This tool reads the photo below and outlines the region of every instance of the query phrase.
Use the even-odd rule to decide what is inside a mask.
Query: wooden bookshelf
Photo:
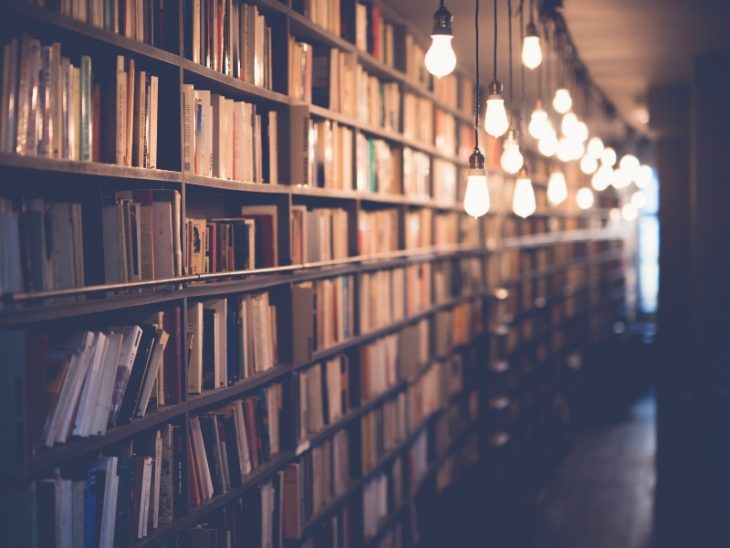
[[[182,330],[188,325],[189,305],[200,301],[265,291],[276,294],[291,309],[290,293],[296,284],[351,275],[358,285],[365,273],[446,262],[451,276],[446,300],[436,303],[435,276],[430,272],[429,306],[371,331],[360,332],[360,296],[354,299],[355,330],[349,337],[297,363],[291,359],[291,322],[279,334],[280,356],[273,368],[219,389],[190,395],[185,388],[186,368],[182,365],[183,399],[107,431],[106,435],[77,439],[39,450],[18,470],[0,470],[16,486],[51,477],[54,471],[77,468],[117,446],[152,434],[167,423],[180,426],[186,443],[191,436],[190,419],[280,382],[285,388],[281,451],[251,471],[241,485],[194,506],[189,481],[193,464],[184,455],[185,505],[177,518],[129,544],[135,547],[171,544],[222,509],[271,480],[311,449],[344,429],[350,433],[350,455],[360,452],[361,418],[410,390],[431,364],[458,356],[463,362],[463,388],[446,398],[393,448],[380,456],[377,465],[363,474],[358,458],[345,493],[331,500],[302,525],[300,538],[287,540],[287,546],[301,546],[322,525],[351,503],[362,514],[362,493],[367,483],[400,459],[407,470],[408,451],[422,433],[435,438],[436,423],[452,405],[462,405],[476,390],[480,409],[478,418],[466,416],[468,423],[438,455],[427,455],[427,468],[414,486],[404,477],[391,481],[403,481],[404,500],[379,524],[377,533],[365,540],[361,528],[362,515],[354,517],[355,545],[375,545],[396,526],[409,527],[408,511],[447,462],[460,453],[469,439],[478,434],[480,458],[505,450],[488,442],[496,435],[509,435],[508,446],[523,444],[516,423],[494,423],[486,410],[493,385],[487,367],[504,361],[511,372],[521,368],[517,355],[531,357],[557,371],[590,341],[598,340],[622,314],[624,278],[620,262],[631,260],[622,244],[627,234],[606,224],[607,209],[540,208],[530,220],[518,220],[504,208],[494,207],[486,217],[497,224],[468,220],[461,205],[467,159],[404,134],[402,117],[399,131],[374,126],[342,113],[288,96],[288,41],[290,36],[354,54],[358,64],[368,73],[399,86],[401,111],[405,92],[427,99],[435,108],[454,118],[457,151],[460,125],[471,125],[470,104],[461,108],[438,99],[432,88],[412,81],[403,68],[389,65],[308,19],[289,3],[276,0],[251,0],[272,22],[273,89],[265,89],[203,66],[186,57],[185,2],[181,2],[173,30],[177,46],[164,50],[20,1],[9,2],[0,30],[3,42],[24,32],[89,53],[100,66],[121,54],[153,67],[176,96],[164,98],[171,112],[182,111],[184,83],[281,113],[306,105],[310,118],[335,122],[363,134],[382,140],[400,151],[406,147],[430,157],[430,197],[289,184],[285,179],[274,185],[199,175],[183,170],[182,120],[160,127],[159,142],[165,150],[161,170],[0,153],[0,196],[59,196],[59,185],[73,196],[90,196],[84,207],[104,191],[136,188],[175,189],[181,194],[182,220],[197,206],[223,212],[229,204],[275,204],[284,214],[279,216],[279,266],[212,273],[185,273],[171,278],[115,283],[94,282],[80,288],[0,295],[0,330],[54,330],[59,324],[98,329],[126,323],[146,313],[173,306],[180,307]],[[299,400],[295,388],[301,370],[341,355],[350,357],[355,378],[360,370],[360,348],[426,320],[435,331],[439,315],[473,303],[483,327],[439,355],[432,340],[428,363],[419,364],[418,371],[362,403],[358,395],[348,412],[300,443],[295,436]],[[348,258],[292,265],[289,248],[294,204],[346,208],[350,227],[357,227],[359,212],[390,208],[398,213],[398,250],[389,253],[357,255],[357,232],[351,235]],[[405,249],[405,213],[422,209],[432,211],[431,232],[439,214],[455,214],[455,244]],[[551,255],[558,246],[575,246],[576,257],[557,258],[548,265],[525,268],[519,263],[510,276],[489,276],[489,263],[507,252],[526,256],[544,250]],[[458,172],[458,186],[447,203],[434,198],[434,159],[450,163]],[[478,261],[479,289],[470,293],[457,286],[464,259]],[[385,1],[373,0],[383,8],[384,17],[423,45],[423,37]],[[559,381],[545,383],[523,372],[518,392],[561,390]],[[503,312],[502,304],[544,280],[546,288],[542,293]],[[289,135],[279,132],[279,164],[292,144]],[[566,284],[563,280],[572,269],[585,269],[585,281]],[[181,364],[189,364],[189,347],[181,341]],[[545,182],[535,181],[537,192],[544,194]],[[505,230],[504,219],[520,228],[514,230]],[[536,357],[541,344],[549,357]],[[464,229],[476,236],[465,243]],[[360,380],[354,378],[354,393],[358,392]],[[353,8],[357,0],[342,0]],[[549,283],[560,289],[548,292]],[[534,323],[528,334],[521,330]],[[510,394],[510,403],[521,396]]]

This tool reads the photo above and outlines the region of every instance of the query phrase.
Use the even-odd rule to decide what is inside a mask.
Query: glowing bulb
[[[533,214],[536,209],[536,201],[531,179],[523,173],[516,181],[513,197],[513,210],[515,214],[523,218],[525,218]]]
[[[475,218],[481,217],[489,211],[490,203],[486,172],[484,166],[484,157],[478,149],[475,149],[469,159],[470,166],[467,179],[467,185],[464,200],[464,208],[466,213]]]
[[[582,187],[577,191],[576,196],[576,202],[579,208],[584,210],[588,209],[593,206],[594,201],[594,197],[593,193],[590,189],[586,187]]]
[[[553,106],[557,113],[563,114],[567,113],[572,107],[572,99],[569,92],[566,88],[560,88],[556,90],[555,95],[553,99]]]
[[[619,189],[624,188],[630,184],[631,180],[630,175],[623,169],[619,167],[613,171],[612,176],[611,183],[614,188]]]
[[[626,221],[632,221],[637,218],[638,212],[635,206],[631,203],[627,203],[622,207],[621,212],[622,217]]]
[[[547,112],[538,104],[537,106],[531,115],[528,127],[528,131],[533,138],[537,140],[540,140],[549,128],[549,121]]]
[[[572,159],[573,149],[572,151],[571,141],[566,137],[562,137],[558,142],[557,151],[557,155],[558,159],[564,162],[568,162]]]
[[[601,158],[604,149],[604,145],[602,141],[599,137],[593,137],[588,141],[587,151],[589,155],[597,160]]]
[[[527,31],[523,41],[522,56],[522,61],[525,66],[532,70],[536,69],[542,62],[542,54],[539,37],[534,23],[530,22],[527,27]]]
[[[567,185],[564,174],[561,170],[552,172],[548,182],[547,195],[548,200],[552,205],[557,206],[567,199],[568,194],[567,189]]]
[[[588,154],[585,154],[581,159],[580,164],[580,168],[583,173],[589,175],[594,173],[598,168],[598,163],[596,159]]]
[[[604,190],[610,186],[612,179],[612,175],[613,169],[607,166],[602,165],[594,174],[591,180],[591,184],[594,189],[599,192]]]
[[[510,132],[503,145],[503,152],[500,159],[500,163],[502,168],[506,173],[515,174],[522,168],[524,160],[519,148],[519,144],[515,138],[513,132]]]
[[[570,147],[569,151],[571,160],[577,160],[583,156],[585,151],[585,147],[582,142],[574,138],[568,138],[569,145]]]
[[[485,129],[487,133],[495,137],[500,137],[509,129],[509,122],[503,99],[501,94],[493,94],[488,97],[486,104],[485,123]]]
[[[609,211],[609,221],[613,224],[617,224],[621,221],[622,217],[621,212],[618,208],[611,208]]]
[[[648,186],[652,179],[653,175],[651,167],[645,164],[642,164],[639,169],[636,176],[635,181],[636,185],[640,188],[644,188]]]
[[[632,194],[631,199],[631,204],[637,209],[643,209],[647,204],[647,197],[642,191],[638,190]]]
[[[611,167],[615,165],[617,158],[616,153],[614,149],[610,147],[605,147],[602,153],[601,158],[601,163],[606,166]]]
[[[580,142],[584,143],[588,138],[588,128],[586,124],[582,121],[578,121],[574,130],[575,132],[574,138],[578,139]]]
[[[558,147],[558,141],[555,132],[551,127],[538,142],[538,150],[543,156],[550,157],[554,156],[556,154]]]
[[[619,167],[626,173],[630,181],[635,179],[639,176],[640,166],[639,160],[635,156],[631,154],[627,154],[622,157],[619,163]]]
[[[452,46],[452,42],[453,36],[441,34],[434,34],[432,37],[432,43],[425,56],[424,62],[427,69],[431,74],[439,78],[446,76],[452,73],[456,66],[457,59]]]
[[[576,134],[576,126],[578,122],[577,116],[572,112],[568,112],[564,114],[561,123],[561,130],[564,136],[569,137],[574,137]]]

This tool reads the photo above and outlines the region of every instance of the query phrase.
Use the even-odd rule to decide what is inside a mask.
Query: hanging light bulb
[[[568,193],[566,180],[562,171],[557,170],[552,172],[548,181],[547,194],[547,199],[552,205],[557,206],[567,199]]]
[[[557,158],[563,162],[567,162],[573,159],[573,152],[570,140],[566,137],[562,137],[558,142],[557,151]]]
[[[549,123],[548,114],[542,107],[542,102],[538,99],[535,109],[531,114],[530,121],[528,125],[528,131],[533,138],[539,141],[548,129]]]
[[[636,208],[633,204],[629,202],[622,207],[621,212],[622,217],[626,221],[632,221],[637,218],[638,212]]]
[[[483,155],[478,148],[475,148],[469,159],[469,168],[467,180],[467,185],[464,200],[464,208],[466,213],[471,216],[477,218],[482,216],[488,212],[490,204],[486,171],[484,166],[485,160]]]
[[[569,152],[570,160],[578,160],[583,156],[585,151],[585,147],[581,141],[574,138],[568,138],[569,146]]]
[[[642,164],[639,169],[635,181],[636,185],[640,188],[646,188],[650,183],[653,177],[653,173],[651,167],[645,164]]]
[[[558,88],[555,93],[553,100],[553,106],[556,112],[563,114],[567,113],[572,107],[572,99],[569,92],[566,88]]]
[[[612,175],[613,169],[602,164],[594,174],[591,180],[591,184],[594,189],[599,192],[604,190],[610,186],[612,179]]]
[[[574,137],[576,133],[576,125],[578,122],[577,116],[572,112],[568,112],[563,115],[561,123],[561,131],[565,137]]]
[[[542,53],[540,43],[540,39],[535,24],[531,21],[527,24],[526,34],[523,41],[522,56],[522,63],[528,68],[532,70],[536,69],[542,63]]]
[[[601,158],[601,162],[602,164],[611,168],[616,164],[617,157],[614,149],[610,147],[605,147],[602,153]]]
[[[588,141],[587,151],[589,155],[597,160],[601,158],[604,149],[604,145],[600,137],[593,137]]]
[[[631,198],[631,202],[637,210],[643,209],[647,204],[647,198],[645,194],[641,190],[637,190],[632,194]]]
[[[452,45],[453,36],[452,25],[453,18],[450,12],[444,7],[444,0],[441,0],[439,9],[434,13],[434,25],[431,36],[432,43],[425,56],[424,62],[427,69],[431,74],[439,78],[446,76],[452,73],[456,66],[456,57]]]
[[[526,170],[523,168],[518,179],[516,180],[513,198],[513,212],[517,215],[523,218],[527,218],[535,212],[536,208],[536,201],[534,191],[531,180],[527,175]]]
[[[538,143],[538,150],[542,155],[547,157],[551,157],[555,155],[558,149],[558,141],[556,133],[552,127],[548,127],[548,129]]]
[[[617,189],[621,189],[627,187],[631,182],[631,178],[624,168],[619,167],[618,169],[613,170],[612,174],[611,183],[613,187]]]
[[[586,210],[592,207],[594,202],[594,195],[590,188],[582,187],[577,191],[576,196],[576,203],[580,209]]]
[[[490,92],[486,102],[485,125],[485,129],[487,133],[495,137],[501,137],[509,128],[509,122],[506,110],[504,104],[504,100],[501,94],[502,90],[502,84],[495,80],[491,82],[489,88]]]
[[[619,167],[625,172],[630,181],[634,180],[640,176],[639,172],[640,170],[640,163],[636,156],[629,154],[625,154],[621,159],[619,163]]]
[[[503,151],[500,160],[501,167],[506,173],[515,174],[522,168],[524,159],[520,151],[519,144],[515,136],[515,131],[511,128],[503,144]]]
[[[574,137],[580,141],[580,142],[585,143],[588,138],[588,128],[585,122],[578,120],[574,129],[575,133]]]
[[[598,168],[598,163],[596,159],[588,153],[581,158],[580,164],[580,168],[583,173],[587,175],[593,174]]]

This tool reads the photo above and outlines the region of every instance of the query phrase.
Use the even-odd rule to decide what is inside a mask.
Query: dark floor
[[[655,483],[654,457],[655,445],[654,416],[654,397],[647,396],[629,410],[624,416],[593,425],[577,436],[573,446],[550,480],[537,512],[535,548],[648,548],[651,544],[654,487]]]

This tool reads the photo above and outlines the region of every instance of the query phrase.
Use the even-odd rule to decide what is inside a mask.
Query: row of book
[[[354,53],[300,41],[290,37],[289,42],[290,63],[289,68],[289,95],[295,98],[355,118],[358,108],[357,89],[356,84],[360,70]]]
[[[433,210],[426,208],[419,208],[406,211],[405,218],[405,249],[414,250],[428,248],[434,245],[434,232],[438,233],[438,230],[434,231],[434,216]],[[435,217],[440,218],[448,214],[437,214]]]
[[[25,387],[28,405],[23,436],[28,454],[33,454],[41,447],[49,447],[78,438],[106,435],[108,429],[146,415],[148,410],[181,402],[181,320],[179,307],[157,313],[143,324],[113,327],[105,331],[87,331],[51,336],[28,332],[7,331],[2,334],[4,348],[10,351],[6,376],[8,383]]]
[[[382,209],[380,210],[360,210],[358,213],[358,246],[359,254],[364,256],[392,252],[397,251],[399,247],[398,243],[399,221],[398,211],[394,209]]]
[[[341,190],[353,190],[353,130],[349,127],[327,120],[320,120],[310,119],[308,137],[308,180],[313,187]]]
[[[367,136],[362,133],[357,133],[356,140],[356,187],[358,191],[388,194],[401,194],[402,157],[399,148],[393,147],[385,140]]]
[[[92,69],[92,58],[87,55],[80,56],[78,67],[62,55],[60,43],[45,44],[25,33],[20,39],[13,38],[3,46],[3,74],[0,92],[0,152],[69,160],[102,162],[149,168],[157,168],[159,82],[157,77],[144,70],[137,70],[133,59],[117,56],[114,68],[104,67],[97,72]]]
[[[234,0],[186,0],[184,8],[186,55],[194,62],[224,74],[251,84],[269,89],[273,87],[272,65],[273,59],[272,29],[265,17],[256,6]]]
[[[190,217],[185,220],[185,231],[187,235],[187,247],[185,271],[190,274],[215,273],[279,266],[278,241],[278,213],[276,205],[250,205],[240,207],[240,215],[236,217],[224,217],[207,219]]]
[[[362,273],[359,280],[359,321],[360,333],[364,334],[402,320],[406,317],[406,267]]]
[[[182,122],[183,144],[183,170],[197,175],[250,182],[278,183],[278,114],[276,110],[258,112],[255,104],[243,101],[232,100],[206,90],[197,89],[191,84],[183,84],[183,118]]]
[[[351,16],[346,8],[340,0],[294,0],[292,7],[311,21],[319,25],[330,32],[338,36],[343,35],[344,25],[347,25]],[[344,9],[345,13],[341,13]]]
[[[454,205],[457,201],[457,193],[459,177],[457,166],[451,162],[438,158],[433,158],[433,190],[432,195],[434,200],[440,205]],[[427,189],[426,193],[430,195]]]
[[[426,153],[412,149],[408,147],[403,147],[403,194],[409,198],[424,199],[431,199],[430,185],[431,171],[431,159]],[[441,185],[436,173],[435,172],[434,175],[434,189]]]
[[[404,137],[426,144],[433,144],[434,140],[434,108],[432,99],[408,92],[407,91],[403,96],[403,133]]]
[[[183,488],[184,434],[181,428],[168,424],[143,443],[131,443],[117,455],[102,457],[68,478],[58,474],[50,478],[35,481],[31,487],[36,529],[34,536],[38,546],[74,547],[91,546],[110,548],[117,546],[127,546],[137,539],[145,538],[155,529],[183,515],[186,504]]]
[[[370,54],[376,59],[390,66],[394,66],[396,62],[396,27],[384,18],[381,7],[371,2],[359,2],[355,3],[355,43],[357,48]]]
[[[401,125],[401,96],[398,82],[388,82],[366,72],[358,64],[356,75],[355,94],[358,98],[357,107],[357,120],[363,124],[399,133]]]
[[[469,257],[455,261],[445,260],[432,264],[433,280],[434,304],[444,304],[454,297],[470,295],[479,295],[484,289],[482,274],[482,260],[478,257]]]
[[[70,288],[83,286],[85,277],[81,203],[75,202],[46,202],[39,198],[15,200],[0,198],[0,286],[0,293],[28,292]]]
[[[249,474],[281,451],[281,439],[282,385],[277,383],[265,387],[252,396],[234,402],[220,409],[191,417],[188,451],[192,500],[196,507],[215,496],[229,492],[232,488],[239,487],[245,482]]]
[[[346,355],[341,355],[303,370],[297,375],[299,400],[298,429],[298,442],[305,442],[311,436],[319,432],[326,426],[336,422],[350,411],[352,404],[350,393],[351,375],[349,359]]]
[[[361,463],[363,475],[376,468],[388,452],[395,450],[397,446],[405,440],[408,434],[407,410],[408,406],[408,400],[406,392],[400,392],[397,396],[387,401],[380,406],[363,415],[360,420],[361,432]]]
[[[303,205],[292,206],[291,233],[292,264],[301,264],[344,259],[349,256],[349,232],[347,210],[336,208],[316,208],[310,209]]]
[[[64,0],[49,2],[45,0],[29,0],[29,3],[52,10],[65,16],[126,37],[159,47],[172,48],[177,35],[177,9],[163,0],[144,0],[140,2],[129,0]]]
[[[402,488],[403,478],[401,459],[397,459],[389,470],[384,471],[376,475],[365,484],[362,495],[363,517],[363,536],[368,540],[377,534],[382,524],[394,510],[398,508],[403,500]],[[395,546],[402,546],[402,544],[395,544]],[[387,535],[384,542],[388,540]]]
[[[189,305],[187,313],[187,338],[188,344],[187,389],[189,394],[199,394],[208,390],[216,390],[272,369],[278,362],[278,336],[276,307],[270,303],[269,293],[263,292],[197,302]]]

